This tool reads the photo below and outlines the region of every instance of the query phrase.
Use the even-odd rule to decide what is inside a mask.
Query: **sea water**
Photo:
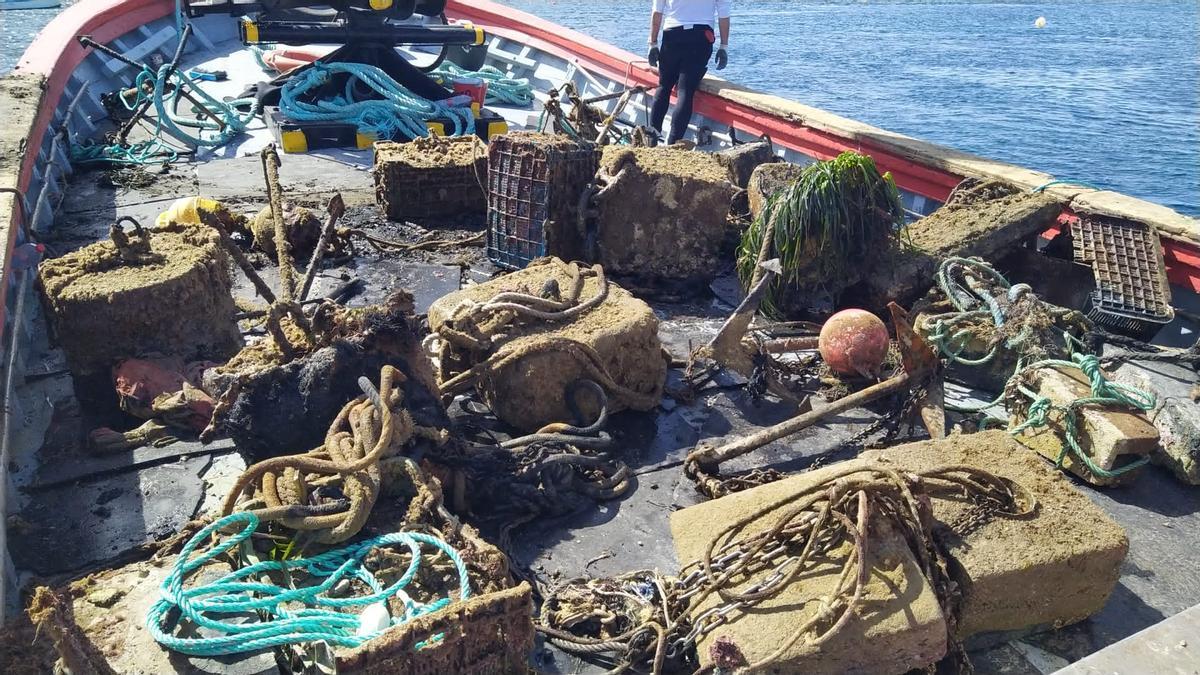
[[[732,0],[733,24],[729,67],[719,77],[887,129],[977,154],[1117,190],[1200,216],[1200,0],[1060,0],[1037,2],[951,2],[944,0],[879,0],[810,2],[797,0]],[[648,35],[651,0],[501,0],[507,4],[643,55]],[[1044,28],[1034,26],[1044,16]]]
[[[891,130],[989,157],[1131,194],[1200,217],[1200,0],[1076,0],[988,2],[951,2],[944,0],[864,0],[812,2],[797,0],[732,0],[734,11],[730,66],[719,75],[749,86]],[[507,4],[640,54],[646,44],[650,0],[502,0]],[[0,73],[11,69],[27,44],[57,10],[0,11]]]

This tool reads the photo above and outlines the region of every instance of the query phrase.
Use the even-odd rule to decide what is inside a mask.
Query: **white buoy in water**
[[[1043,16],[1039,16],[1034,23],[1035,27],[1040,29],[1045,27],[1047,24],[1047,19]]]

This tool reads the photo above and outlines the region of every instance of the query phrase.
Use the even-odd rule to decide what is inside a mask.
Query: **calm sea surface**
[[[1088,181],[1200,216],[1200,0],[1059,0],[1039,2],[960,2],[932,1],[808,2],[797,0],[734,0],[731,63],[720,76],[765,91],[898,132],[1051,173],[1058,177]],[[641,54],[646,46],[650,0],[502,0],[508,4]],[[1046,28],[1033,27],[1038,16],[1046,17]]]
[[[934,0],[829,2],[791,0],[735,0],[731,64],[722,77],[895,131],[1149,199],[1200,216],[1200,0],[1059,0],[1039,2],[951,2]],[[506,3],[638,53],[644,49],[650,0],[502,0]],[[12,68],[25,46],[57,10],[0,12],[0,73]],[[1039,15],[1046,17],[1046,28],[1033,27]]]

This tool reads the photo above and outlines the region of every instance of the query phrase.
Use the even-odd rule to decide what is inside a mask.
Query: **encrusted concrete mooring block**
[[[785,162],[762,164],[754,170],[747,185],[747,190],[750,214],[752,219],[758,218],[769,200],[775,194],[799,179],[804,167],[799,165]]]
[[[1157,407],[1148,415],[1160,434],[1160,443],[1152,455],[1152,461],[1172,471],[1179,480],[1192,485],[1200,485],[1200,405],[1193,398],[1191,381],[1197,376],[1190,369],[1165,363],[1155,363],[1148,369],[1134,363],[1124,363],[1116,371],[1116,380],[1157,394]]]
[[[801,638],[782,654],[769,672],[840,673],[902,673],[927,666],[943,657],[947,650],[947,627],[938,599],[903,537],[885,521],[877,518],[869,534],[868,558],[869,578],[859,610],[839,632],[817,648]],[[697,648],[702,667],[714,664],[713,647],[720,642],[726,652],[735,646],[741,657],[751,664],[772,654],[805,622],[813,618],[822,605],[820,599],[834,594],[850,546],[835,550],[777,594],[743,611],[732,611],[727,622],[698,639]],[[713,536],[728,525],[750,516],[770,502],[781,506],[751,521],[741,531],[748,534],[769,529],[792,503],[786,498],[820,482],[844,464],[815,471],[677,511],[671,515],[671,530],[678,558],[682,561],[698,560],[703,556]],[[694,614],[724,604],[714,593],[693,609]],[[774,570],[766,570],[734,586],[734,591],[764,580]]]
[[[746,189],[754,172],[762,165],[772,163],[778,163],[783,161],[774,154],[771,144],[766,141],[756,141],[738,145],[712,153],[714,157],[729,170],[731,183],[740,188]]]
[[[231,280],[228,258],[214,230],[188,225],[171,225],[163,229],[147,230],[143,234],[114,232],[114,240],[99,242],[40,264],[39,275],[46,305],[56,339],[63,347],[73,374],[88,375],[105,372],[118,359],[156,353],[177,356],[186,360],[222,360],[237,350],[242,341],[234,317],[236,310],[230,290]]]
[[[1079,411],[1076,432],[1080,448],[1094,466],[1106,472],[1117,471],[1152,454],[1158,446],[1160,434],[1145,414],[1122,407],[1085,406]],[[1101,475],[1094,472],[1070,449],[1063,455],[1067,442],[1067,421],[1064,414],[1056,410],[1050,413],[1047,425],[1026,429],[1016,436],[1021,443],[1054,461],[1063,456],[1062,467],[1092,484],[1103,486],[1117,485],[1134,479],[1142,469],[1137,468],[1112,475]],[[1048,397],[1057,407],[1091,396],[1089,385],[1081,372],[1074,369],[1041,368],[1033,374],[1033,389],[1039,396]],[[1013,412],[1015,424],[1026,420],[1027,408]]]
[[[977,636],[971,643],[985,643],[998,634],[1056,628],[1083,620],[1103,608],[1116,584],[1129,544],[1123,528],[1070,483],[1069,479],[1020,446],[1005,431],[990,431],[863,452],[859,460],[887,464],[906,471],[918,472],[949,465],[971,465],[1018,484],[1038,502],[1033,515],[1023,518],[988,517],[987,510],[962,499],[933,499],[936,538],[951,561],[951,573],[961,592],[956,635],[963,639]]]
[[[487,148],[477,136],[429,137],[405,143],[376,142],[374,170],[377,202],[390,220],[445,219],[475,217],[482,219],[486,211],[487,203],[483,185],[487,178]]]
[[[597,260],[610,274],[629,277],[648,284],[663,282],[706,283],[717,275],[722,252],[730,238],[729,210],[736,190],[725,167],[709,153],[670,148],[635,148],[607,146],[603,149],[599,177],[605,188],[596,200],[598,205]]]
[[[658,336],[658,319],[648,305],[609,280],[606,299],[568,321],[524,321],[512,324],[494,339],[489,352],[471,355],[472,363],[501,353],[530,351],[498,369],[487,372],[479,382],[476,390],[500,419],[518,429],[533,431],[553,422],[571,422],[576,419],[566,400],[578,381],[596,377],[572,345],[582,345],[598,356],[598,363],[619,387],[635,392],[645,405],[608,391],[609,412],[627,408],[648,410],[659,404],[665,382],[667,365]],[[444,296],[431,306],[427,318],[433,333],[456,324],[458,309],[465,303],[486,303],[501,293],[516,292],[536,295],[549,284],[565,290],[572,287],[568,265],[554,258],[536,260],[524,269]],[[597,276],[586,276],[579,297],[581,303],[597,295],[601,286]],[[590,395],[578,400],[581,410],[590,421],[599,411]]]

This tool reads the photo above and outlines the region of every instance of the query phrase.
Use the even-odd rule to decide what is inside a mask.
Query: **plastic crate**
[[[580,198],[594,177],[599,165],[599,150],[594,144],[553,135],[519,132],[494,138],[489,147],[488,174],[488,257],[494,264],[509,269],[520,269],[536,258],[552,254],[568,260],[579,259],[583,250],[582,237],[577,226]]]
[[[1164,325],[1172,321],[1175,313],[1171,305],[1171,292],[1158,235],[1153,226],[1097,216],[1083,217],[1071,226],[1074,260],[1092,266],[1096,284],[1087,309],[1089,318],[1105,328],[1148,341]]]
[[[338,658],[338,671],[347,673],[402,675],[438,675],[446,673],[522,674],[528,672],[527,661],[534,644],[533,606],[530,586],[524,583],[516,587],[475,597],[392,628],[380,636]]]

